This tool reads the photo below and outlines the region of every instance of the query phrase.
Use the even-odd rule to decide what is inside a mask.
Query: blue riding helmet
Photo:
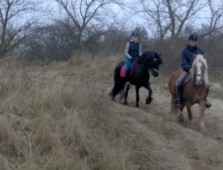
[[[138,35],[136,31],[133,31],[131,34],[132,37],[138,37]]]

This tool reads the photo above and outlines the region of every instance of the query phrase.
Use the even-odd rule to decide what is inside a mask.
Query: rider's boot
[[[176,106],[180,106],[182,103],[182,87],[181,86],[177,86],[177,96],[174,100],[174,102]]]

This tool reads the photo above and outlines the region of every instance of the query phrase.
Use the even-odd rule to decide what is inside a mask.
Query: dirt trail
[[[211,102],[213,103],[213,108],[205,110],[205,120],[207,132],[205,133],[201,133],[199,127],[198,106],[193,106],[193,121],[192,128],[187,128],[187,120],[182,124],[174,120],[169,119],[168,115],[170,108],[170,96],[165,85],[155,84],[153,86],[154,95],[153,93],[154,101],[149,105],[145,105],[144,101],[147,94],[147,90],[141,89],[140,96],[141,96],[140,103],[140,108],[138,109],[134,107],[135,103],[135,96],[134,88],[130,91],[129,102],[130,106],[123,106],[119,104],[115,104],[115,108],[118,110],[122,109],[125,113],[128,124],[135,133],[136,142],[132,137],[133,145],[136,145],[137,151],[141,148],[142,153],[138,155],[144,159],[148,159],[150,163],[147,166],[143,160],[140,164],[142,169],[147,169],[149,166],[151,169],[170,170],[223,170],[223,117],[222,113],[223,109],[220,100],[211,98]],[[185,118],[187,119],[186,111],[184,111]]]

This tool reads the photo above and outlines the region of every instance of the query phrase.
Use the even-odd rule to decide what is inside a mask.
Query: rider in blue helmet
[[[141,45],[138,41],[138,35],[136,31],[134,31],[131,33],[131,37],[130,41],[128,41],[125,47],[125,52],[126,60],[125,65],[126,63],[126,82],[127,80],[126,85],[128,87],[130,87],[130,70],[133,62],[142,54]]]
[[[205,55],[204,54],[203,50],[196,45],[196,44],[198,40],[198,36],[195,34],[191,34],[188,39],[189,41],[188,45],[186,45],[182,53],[180,63],[183,70],[183,71],[177,80],[176,83],[178,91],[177,96],[175,100],[175,104],[180,105],[181,105],[182,101],[183,89],[183,83],[187,76],[190,74],[192,66],[193,60],[194,59],[193,57],[199,54]],[[211,107],[211,103],[206,99],[206,106],[207,108]],[[209,88],[207,89],[207,93],[208,95]]]

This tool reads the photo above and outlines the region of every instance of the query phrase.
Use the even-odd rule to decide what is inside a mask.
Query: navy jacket
[[[129,41],[129,43],[128,41],[125,47],[125,54],[128,59],[134,60],[139,56],[140,56],[142,51],[141,48],[141,44],[138,42]]]
[[[185,72],[190,72],[188,71],[192,68],[193,58],[194,60],[193,55],[201,54],[204,55],[204,53],[200,48],[195,45],[194,47],[189,46],[191,45],[186,45],[186,46],[183,51],[182,54],[181,58],[180,63],[182,67]]]
[[[139,42],[135,42],[137,43],[130,41],[129,44],[129,49],[128,53],[131,55],[134,60],[137,58],[138,58],[140,51],[140,46]]]

